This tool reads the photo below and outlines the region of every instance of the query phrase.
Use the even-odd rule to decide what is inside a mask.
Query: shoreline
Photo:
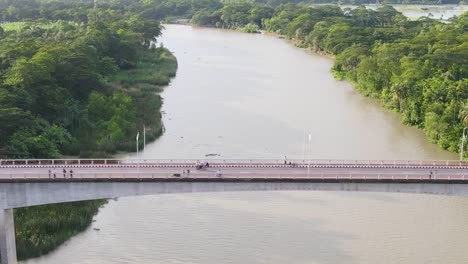
[[[89,229],[90,228],[94,218],[107,203],[109,199],[94,200],[65,203],[43,205],[21,208],[15,208],[16,234],[17,254],[19,260],[27,260],[41,257],[47,255],[56,250],[73,237]],[[163,84],[153,85],[155,87],[149,87],[149,92],[138,87],[146,84],[144,78],[138,79],[139,75],[134,76],[127,79],[119,79],[119,76],[130,74],[125,70],[119,71],[114,77],[111,86],[122,84],[122,80],[131,82],[128,87],[119,89],[112,88],[115,92],[122,91],[132,97],[136,102],[143,102],[140,107],[142,111],[147,111],[147,106],[155,102],[150,98],[160,98],[160,104],[154,104],[153,115],[149,114],[153,123],[145,123],[147,127],[146,143],[150,143],[158,139],[164,133],[161,115],[162,98],[159,93],[167,87],[175,76],[177,71],[177,59],[169,50],[164,49],[162,57],[157,58],[167,60],[151,67],[144,67],[139,69],[142,71],[151,71],[155,73],[160,73],[158,67],[165,66],[168,82]],[[100,156],[104,153],[112,157],[124,153],[133,153],[124,147],[115,153],[108,153],[103,150],[93,150],[88,154]],[[60,227],[51,232],[47,229],[51,224],[49,223],[54,223]],[[31,241],[30,237],[44,237],[40,242],[35,241]],[[138,127],[141,120],[135,120],[135,126]],[[56,218],[50,219],[55,215],[69,216]],[[34,218],[39,220],[34,223],[27,222]],[[156,128],[152,133],[148,133],[150,128]],[[172,67],[175,74],[171,74]],[[141,62],[146,61],[142,57]],[[145,92],[151,93],[145,96]],[[175,63],[171,67],[170,63]],[[156,118],[156,113],[160,117]]]
[[[328,53],[324,51],[319,51],[314,49],[310,47],[301,47],[296,44],[301,44],[301,41],[297,39],[289,39],[285,37],[285,36],[275,32],[271,32],[264,30],[260,30],[259,34],[267,35],[276,37],[280,39],[283,39],[297,48],[302,49],[317,55],[335,60],[336,59],[335,55]]]
[[[319,51],[309,47],[301,47],[296,44],[300,44],[300,41],[297,39],[289,39],[285,36],[275,32],[271,32],[262,29],[255,33],[251,33],[245,32],[240,28],[233,29],[227,28],[219,28],[214,26],[202,25],[198,25],[191,23],[189,19],[179,19],[172,22],[162,24],[165,25],[183,25],[192,27],[197,28],[203,28],[223,30],[240,32],[247,34],[259,34],[273,36],[285,40],[293,45],[297,48],[306,50],[312,53],[335,60],[336,59],[335,55],[328,53],[324,51]]]

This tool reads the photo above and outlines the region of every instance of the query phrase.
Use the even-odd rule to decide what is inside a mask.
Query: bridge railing
[[[410,181],[421,180],[444,181],[468,181],[468,174],[429,175],[427,174],[406,174],[384,173],[316,173],[284,174],[279,173],[275,174],[253,174],[245,175],[239,174],[223,173],[221,177],[214,172],[202,172],[187,174],[168,172],[161,173],[145,172],[127,172],[123,173],[119,172],[105,172],[79,173],[74,172],[72,176],[68,173],[64,175],[60,172],[56,173],[55,177],[51,174],[45,173],[20,173],[0,174],[0,181],[10,180],[59,181],[88,180],[105,180],[114,181],[122,180],[167,179],[204,180],[209,179],[230,180],[234,179],[245,180],[273,180],[282,179],[305,180],[309,179],[336,180],[396,180],[400,181],[405,180]]]
[[[197,162],[208,162],[212,164],[243,164],[260,165],[283,164],[288,163],[309,165],[335,165],[339,166],[354,165],[391,165],[395,166],[399,165],[404,166],[420,165],[435,166],[468,166],[468,160],[463,161],[457,160],[349,160],[315,159],[308,160],[290,159],[286,160],[282,159],[214,159],[207,158],[198,160],[194,159],[0,159],[0,166],[23,165],[114,165],[137,164],[194,164]]]

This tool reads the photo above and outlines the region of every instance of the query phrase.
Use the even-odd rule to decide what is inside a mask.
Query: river
[[[332,263],[466,263],[468,238],[468,198],[403,194],[320,192],[247,192],[232,193],[180,194],[125,198],[110,201],[96,216],[91,228],[76,236],[48,255],[21,263],[75,264],[156,263],[172,264],[189,263]],[[179,63],[178,75],[164,92],[163,116],[166,132],[159,140],[150,144],[140,155],[146,158],[203,158],[209,154],[219,158],[283,158],[364,159],[456,159],[456,155],[442,150],[427,141],[422,131],[402,125],[397,114],[382,109],[376,101],[359,95],[349,83],[336,81],[330,72],[332,60],[295,47],[286,41],[273,36],[167,24],[161,42],[177,55]],[[311,134],[312,141],[304,142],[304,131]]]

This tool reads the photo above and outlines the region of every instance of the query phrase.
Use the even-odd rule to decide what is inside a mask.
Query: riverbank
[[[316,49],[311,49],[310,47],[304,46],[303,41],[299,39],[289,38],[287,36],[279,34],[280,33],[266,31],[261,29],[260,33],[266,35],[273,36],[278,38],[287,40],[290,43],[296,47],[302,49],[312,52],[313,54],[320,55],[320,56],[335,60],[336,56],[330,53]],[[236,30],[242,32],[244,32],[241,30]]]
[[[102,206],[108,202],[105,200],[96,200],[94,201],[87,201],[68,203],[48,205],[30,207],[15,209],[14,212],[16,235],[16,246],[18,259],[22,260],[41,256],[46,254],[60,246],[71,237],[83,231],[90,226],[93,218]]]
[[[18,259],[22,260],[41,256],[55,249],[72,237],[89,227],[94,217],[107,200],[97,200],[22,208],[14,209]],[[135,69],[119,71],[113,78],[111,86],[116,92],[122,91],[131,96],[137,106],[138,123],[134,126],[146,125],[146,135],[147,143],[152,142],[162,134],[163,126],[161,120],[160,110],[162,103],[162,99],[159,93],[163,87],[170,82],[170,78],[174,77],[177,69],[177,62],[174,56],[166,48],[158,48],[141,52]],[[97,150],[92,152],[81,153],[82,156],[103,158],[109,153]],[[134,151],[134,142],[120,144],[115,150]],[[144,144],[141,140],[140,145]]]
[[[70,238],[90,227],[93,217],[106,202],[106,200],[95,200],[22,208],[14,209],[18,260],[22,260],[41,256],[57,248]],[[137,112],[138,120],[135,126],[146,125],[146,135],[147,143],[152,142],[162,134],[163,128],[160,111],[162,99],[159,94],[165,85],[169,83],[171,78],[175,76],[177,68],[176,58],[166,49],[161,47],[140,52],[136,67],[130,70],[121,70],[111,78],[112,82],[112,89],[116,92],[123,92],[131,96],[137,106]],[[92,152],[84,152],[89,157],[97,157],[101,158],[108,155],[108,153],[97,150]],[[115,149],[133,151],[135,147],[133,140],[128,144],[122,144]],[[144,144],[141,140],[140,145]]]
[[[118,71],[116,74],[109,78],[112,93],[121,93],[127,95],[131,101],[131,106],[134,111],[134,115],[131,132],[125,139],[115,140],[98,140],[87,145],[88,149],[80,152],[80,158],[97,158],[110,157],[114,155],[118,152],[135,152],[135,141],[133,136],[138,133],[143,134],[143,129],[145,129],[146,139],[146,143],[152,142],[160,136],[163,132],[164,127],[161,118],[160,109],[163,103],[160,94],[164,86],[167,86],[172,78],[176,75],[177,67],[177,61],[174,55],[167,49],[163,47],[158,47],[145,50],[139,50],[138,55],[137,62],[133,68]],[[142,139],[139,143],[140,149],[144,143]],[[121,111],[126,111],[129,109],[121,109]]]

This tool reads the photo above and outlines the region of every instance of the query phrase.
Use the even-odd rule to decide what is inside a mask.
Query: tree
[[[7,155],[10,158],[19,158],[23,159],[28,158],[59,158],[61,155],[59,149],[71,140],[70,134],[63,128],[56,125],[49,125],[49,123],[43,120],[36,120],[30,128],[25,128],[13,134],[9,143],[9,149]]]
[[[461,108],[459,113],[459,117],[462,122],[467,125],[468,125],[468,100],[465,100],[467,101],[461,103]]]
[[[95,134],[96,140],[99,144],[105,144],[108,142],[119,142],[125,139],[131,132],[136,118],[136,111],[135,106],[131,97],[120,92],[114,94],[108,97],[96,92],[92,92],[90,95],[88,105],[87,107],[89,120],[93,123],[96,130]]]
[[[362,27],[373,26],[377,23],[377,18],[376,13],[374,10],[368,9],[363,5],[360,6],[354,9],[351,9],[349,13],[353,18],[355,24]]]
[[[156,38],[161,35],[161,26],[158,20],[150,19],[144,19],[139,15],[134,15],[128,21],[129,25],[129,29],[136,33],[141,34],[142,44],[145,48],[149,48],[152,42],[156,42]]]
[[[203,10],[198,10],[194,15],[191,20],[191,22],[197,25],[204,26],[215,26],[217,22],[220,22],[220,16],[215,12],[211,11],[207,9],[201,9]]]
[[[249,19],[251,23],[255,23],[257,26],[261,27],[263,22],[263,20],[268,19],[272,17],[274,13],[274,9],[272,7],[264,5],[255,5],[250,11]]]

